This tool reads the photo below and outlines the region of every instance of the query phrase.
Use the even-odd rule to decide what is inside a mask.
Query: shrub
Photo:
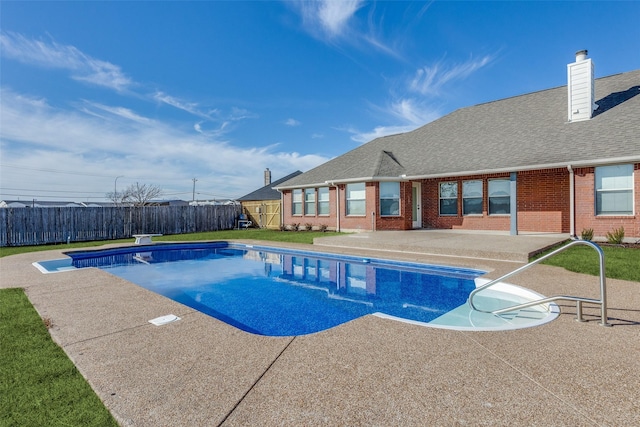
[[[607,241],[612,244],[619,244],[623,243],[625,232],[624,227],[619,227],[621,228],[615,229],[611,232],[607,232],[606,237],[607,237]]]
[[[591,228],[586,228],[588,229],[583,229],[581,233],[581,239],[587,241],[592,241],[594,234],[594,230]]]
[[[294,223],[291,225],[291,229],[294,231],[298,231],[300,226],[300,223]]]
[[[320,231],[325,232],[327,231],[328,227],[326,224],[322,224],[321,226],[320,224]]]
[[[313,227],[313,224],[309,223],[306,223],[305,226],[307,231],[312,231]]]

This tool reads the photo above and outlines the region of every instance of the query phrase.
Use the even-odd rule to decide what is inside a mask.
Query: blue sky
[[[565,65],[573,61],[577,50],[589,49],[597,78],[640,68],[640,2],[364,2],[347,0],[302,2],[0,2],[0,199],[100,201],[117,185],[119,190],[136,182],[161,186],[165,198],[191,199],[194,177],[197,199],[237,198],[263,185],[263,170],[270,167],[274,180],[297,170],[305,171],[377,137],[410,130],[463,107],[567,84]]]

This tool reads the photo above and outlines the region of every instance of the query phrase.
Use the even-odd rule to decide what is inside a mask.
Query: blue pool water
[[[222,243],[172,244],[69,253],[74,268],[97,267],[212,316],[245,331],[261,335],[280,336],[302,335],[324,330],[368,314],[377,313],[424,323],[429,322],[466,303],[469,294],[475,287],[474,278],[484,273],[478,270],[342,256],[311,252],[298,252],[273,248]]]

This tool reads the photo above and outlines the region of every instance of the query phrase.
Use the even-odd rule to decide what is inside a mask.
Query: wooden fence
[[[92,207],[88,208],[72,207],[38,208],[0,208],[0,246],[18,246],[128,238],[135,234],[151,233],[168,234],[177,234],[223,230],[234,228],[236,219],[241,212],[240,205],[223,205],[219,206],[162,206],[140,207]]]

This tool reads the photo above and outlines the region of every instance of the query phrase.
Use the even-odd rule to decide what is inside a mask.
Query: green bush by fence
[[[211,206],[159,206],[137,207],[102,207],[6,208],[0,209],[0,246],[18,246],[114,239],[128,238],[135,234],[151,233],[166,234],[178,234],[225,230],[234,228],[236,219],[241,212],[241,205],[213,205]]]

